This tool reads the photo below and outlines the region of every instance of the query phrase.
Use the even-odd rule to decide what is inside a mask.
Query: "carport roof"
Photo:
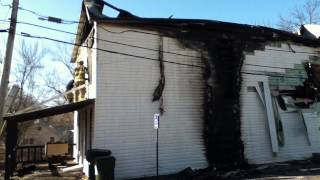
[[[19,114],[7,116],[4,117],[4,120],[8,120],[9,121],[14,120],[18,122],[22,122],[31,120],[36,119],[42,118],[50,116],[62,114],[75,111],[94,103],[96,101],[93,99],[90,99],[86,100],[74,103],[66,104],[58,106],[48,108]]]

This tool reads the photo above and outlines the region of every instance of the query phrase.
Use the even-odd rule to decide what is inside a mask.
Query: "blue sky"
[[[305,0],[270,0],[266,1],[248,0],[166,0],[108,0],[108,2],[142,17],[161,17],[165,18],[173,15],[174,18],[208,19],[232,22],[248,24],[261,24],[276,25],[279,14],[287,14],[289,10],[302,4]],[[78,20],[81,6],[81,0],[20,0],[20,6],[40,13],[40,14],[60,17],[71,20]],[[24,11],[20,11],[18,17],[19,21],[25,21],[76,32],[76,25],[61,25],[40,21],[32,14]],[[48,30],[38,29],[33,27],[18,25],[18,31],[32,32],[33,34],[44,35],[55,37],[60,37],[63,39],[72,39],[72,36],[54,32],[49,32]],[[7,7],[0,7],[0,19],[7,19],[10,15]],[[3,4],[11,3],[11,0],[2,0]],[[109,8],[104,11],[108,14],[113,14]],[[5,27],[2,23],[1,28]]]
[[[208,19],[248,24],[260,24],[275,25],[280,14],[286,15],[290,9],[291,9],[302,4],[305,0],[270,0],[266,1],[248,0],[182,0],[152,0],[108,0],[108,2],[142,17],[161,17],[165,18],[173,15],[174,18]],[[78,20],[80,12],[82,0],[20,0],[20,6],[37,12],[41,14],[59,17],[70,20]],[[74,32],[76,31],[76,25],[63,25],[45,22],[38,20],[36,16],[30,13],[23,11],[19,11],[18,20],[43,25]],[[28,26],[18,25],[18,32],[21,31],[44,36],[48,36],[65,40],[73,40],[73,36]],[[11,16],[8,7],[0,7],[0,19],[6,19]],[[110,9],[106,9],[104,12],[110,15],[114,15]],[[11,3],[11,0],[2,0],[3,5]],[[0,24],[0,28],[7,28],[9,24]],[[1,43],[1,52],[4,51],[3,43]],[[7,36],[2,34],[2,40]]]
[[[127,10],[140,17],[159,17],[166,18],[173,15],[173,18],[207,19],[255,25],[269,25],[276,26],[279,15],[286,15],[292,9],[303,4],[304,0],[270,0],[266,1],[250,0],[152,0],[105,0],[108,2],[120,8]],[[20,6],[44,15],[49,16],[60,17],[67,20],[78,20],[80,13],[82,0],[20,0]],[[33,35],[44,36],[67,41],[73,42],[75,36],[25,25],[17,24],[17,32],[25,32]],[[38,17],[31,13],[20,10],[18,14],[18,21],[22,21],[50,27],[72,32],[76,33],[77,24],[69,25],[64,25],[46,22],[37,19]],[[56,44],[45,40],[34,40],[26,38],[26,41],[32,43],[36,41],[43,47],[50,48],[54,53],[59,53],[56,49]],[[54,55],[48,55],[44,61],[44,65],[50,68],[55,67],[62,73],[67,70],[58,64],[52,65],[50,58],[52,59]],[[11,12],[8,7],[0,6],[0,20],[9,18]],[[0,52],[3,57],[5,50],[5,44],[7,37],[7,33],[0,33]],[[23,37],[16,36],[14,57],[13,58],[13,69],[18,59],[17,50]],[[7,29],[10,24],[0,22],[0,29]],[[103,11],[108,15],[114,15],[114,12],[109,9]],[[11,4],[12,0],[0,0],[4,4]]]

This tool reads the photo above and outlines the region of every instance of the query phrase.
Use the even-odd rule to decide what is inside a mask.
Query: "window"
[[[50,137],[50,143],[54,143],[55,142],[55,138],[54,137]]]

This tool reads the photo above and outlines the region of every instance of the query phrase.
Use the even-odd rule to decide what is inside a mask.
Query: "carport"
[[[86,107],[94,103],[96,101],[93,99],[89,99],[83,101],[57,106],[39,110],[23,113],[4,117],[4,122],[5,120],[7,124],[6,133],[6,141],[5,166],[5,179],[10,179],[10,176],[12,176],[14,171],[16,167],[16,155],[18,135],[18,123],[24,122],[36,119],[62,114],[72,112]]]

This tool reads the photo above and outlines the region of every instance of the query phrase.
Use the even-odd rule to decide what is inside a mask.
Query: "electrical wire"
[[[154,51],[159,52],[168,53],[176,55],[191,57],[198,58],[202,58],[202,57],[186,55],[172,52],[164,51],[133,45],[128,44],[119,42],[106,40],[102,39],[96,39],[106,42],[121,45],[137,48]],[[72,45],[86,47],[86,46],[81,45],[55,39],[46,37],[36,36],[31,36],[30,34],[22,32],[22,36],[40,39],[44,39],[58,42],[63,43],[68,43],[66,44]],[[16,22],[22,24],[29,25],[55,31],[73,35],[78,35],[78,34],[70,32],[44,26],[26,22]],[[105,28],[106,27],[98,26],[100,27],[105,31],[111,33],[120,34],[128,32],[133,32],[159,36],[159,34],[133,30],[128,30],[117,32],[111,31]],[[156,59],[140,56],[129,54],[113,51],[105,50],[97,48],[95,49],[105,51],[111,53],[116,53],[122,55],[132,56],[133,57],[159,61]],[[46,16],[42,15],[41,14],[31,10],[21,7],[19,7],[19,9],[33,14],[37,16],[41,19],[42,18],[50,18],[50,16]],[[296,53],[302,53],[315,55],[316,53],[305,52],[299,51],[301,52],[296,51],[266,48],[264,49],[268,50],[285,52]],[[289,68],[278,67],[272,66],[259,65],[253,64],[248,64],[248,63],[244,65],[247,65],[261,67],[275,68],[284,69],[291,69]],[[65,23],[80,23],[82,22],[75,21],[71,21],[60,19],[62,24]],[[178,64],[183,65],[187,65],[189,66],[191,64],[179,63],[171,61],[165,61],[163,62]],[[11,6],[12,5],[2,4],[1,0],[0,1],[0,5],[2,6],[6,6],[11,8]],[[265,75],[267,74],[252,73],[248,72],[244,72],[242,73],[247,73],[259,75]],[[302,77],[287,77],[290,78],[298,78],[300,79]],[[1,20],[0,21],[6,22],[10,22],[11,21]],[[275,77],[286,77],[284,76],[276,76],[272,75]],[[196,67],[199,67],[204,68],[204,67],[196,65]],[[195,65],[191,65],[191,66],[195,66]]]
[[[21,7],[18,7],[19,9],[20,10],[28,12],[36,16],[38,16],[38,19],[41,20],[46,20],[50,22],[53,22],[63,24],[75,24],[82,23],[82,22],[70,20],[67,20],[60,18],[49,16],[43,15],[35,11]]]
[[[54,22],[64,24],[68,24],[85,23],[83,22],[69,20],[65,20],[60,18],[57,18],[49,16],[45,16],[39,13],[32,10],[27,9],[22,7],[19,7],[19,9],[33,14],[39,17],[39,19],[43,20],[47,20],[51,18],[55,20],[60,20],[59,22],[53,21],[51,22]],[[133,32],[145,34],[154,35],[159,36],[159,34],[152,33],[140,31],[134,30],[127,30],[119,32],[117,32],[111,31],[101,26],[98,27],[100,27],[107,32],[111,33],[122,34],[120,33]],[[290,50],[274,49],[270,48],[265,48],[265,50],[277,51],[282,52],[298,53],[314,55],[318,55],[318,53],[314,53],[301,51],[295,51],[291,48]],[[0,5],[5,6],[11,7],[11,5],[3,4],[2,4],[0,0]],[[38,27],[41,25],[37,25]],[[72,33],[67,32],[70,34]],[[31,24],[30,22],[29,24]],[[62,32],[61,30],[60,32]]]
[[[60,20],[60,22],[57,22],[55,23],[68,24],[85,23],[84,22],[69,20],[65,20],[61,18],[57,18],[49,16],[42,15],[42,14],[32,10],[21,7],[19,7],[20,10],[28,12],[33,14],[39,17],[39,19],[43,20],[47,20],[51,18],[53,19]],[[111,31],[101,26],[98,27],[100,27],[107,32],[112,33],[119,34],[129,32],[133,32],[145,34],[154,35],[159,36],[159,34],[146,32],[134,30],[126,30],[118,32]],[[267,50],[278,51],[282,52],[299,53],[307,54],[318,55],[318,53],[313,53],[300,51],[296,51],[291,48],[290,49],[290,50],[275,49],[269,48],[264,48]],[[0,5],[2,6],[6,6],[11,7],[11,5],[7,4],[2,4],[0,0]],[[55,22],[54,20],[53,22]],[[31,24],[30,22],[29,24]]]
[[[126,46],[136,48],[153,51],[156,52],[161,52],[169,54],[177,55],[186,57],[201,58],[203,57],[197,56],[189,55],[178,53],[168,51],[164,51],[156,49],[149,48],[140,46],[132,45],[125,43],[114,41],[107,40],[99,38],[96,39],[98,40],[109,43]],[[58,29],[52,28],[45,26],[35,24],[26,22],[18,21],[15,23],[28,25],[32,26],[37,27],[54,31],[68,34],[73,35],[79,35],[76,33],[70,32]],[[9,22],[11,21],[4,20],[0,20],[0,22]],[[94,39],[93,36],[92,39]]]
[[[42,15],[42,14],[32,10],[24,8],[20,6],[18,8],[19,10],[27,12],[32,14],[39,17],[37,18],[41,20],[46,20],[52,22],[63,24],[75,24],[82,23],[78,21],[66,20],[65,20],[61,18],[57,18],[55,17]],[[0,5],[4,7],[7,7],[12,8],[12,6],[8,4],[3,4],[0,0]]]
[[[18,9],[24,11],[28,12],[37,16],[41,17],[45,17],[47,16],[41,15],[41,14],[31,10],[23,8],[24,7],[19,6]]]
[[[115,44],[122,45],[130,47],[136,48],[153,51],[157,52],[161,52],[169,54],[177,55],[186,57],[201,58],[203,57],[197,56],[189,55],[178,53],[168,51],[164,51],[156,49],[149,48],[140,46],[132,45],[125,43],[114,41],[107,40],[99,38],[96,39],[105,42]],[[31,23],[19,21],[18,21],[15,23],[28,25],[41,28],[50,30],[54,31],[68,34],[73,35],[79,35],[79,34],[62,30],[48,27]],[[317,54],[316,53],[304,52],[296,52],[298,51],[292,52],[293,51],[274,49],[270,49],[266,48],[266,50],[278,51],[294,53],[303,53],[313,55]],[[141,31],[129,30],[118,32],[114,32],[102,27],[102,29],[108,32],[113,33],[117,33],[134,32],[141,33]],[[265,67],[276,68],[285,69],[289,69],[291,68],[276,67],[259,65],[249,64],[248,65]],[[0,22],[9,22],[11,21],[5,20],[0,20]]]
[[[22,32],[19,34],[18,32],[17,35],[24,37],[39,39],[43,39],[52,41],[56,42],[61,43],[72,45],[80,47],[84,47],[98,50],[104,52],[121,55],[133,57],[138,59],[142,59],[155,61],[159,61],[159,59],[152,58],[143,56],[135,55],[121,52],[109,50],[99,48],[95,48],[79,44],[77,44],[69,42],[56,39],[42,36],[34,36],[28,33]],[[184,63],[181,63],[168,60],[164,60],[162,61],[167,63],[181,65],[187,66],[194,67],[205,68],[202,66],[196,65]]]
[[[72,24],[85,23],[83,22],[71,20],[67,20],[60,18],[55,18],[50,16],[42,15],[42,14],[32,10],[21,7],[19,7],[19,9],[33,14],[37,16],[42,20],[48,20],[48,18],[52,18],[61,20],[60,24]],[[107,29],[102,26],[98,26],[100,27],[107,32],[116,34],[120,34],[128,32],[133,32],[145,34],[154,35],[159,36],[159,34],[147,32],[135,30],[126,30],[118,32],[111,31]],[[296,51],[291,48],[290,50],[283,50],[279,49],[265,48],[266,50],[279,51],[283,52],[300,53],[312,54],[316,54],[318,53],[313,53],[300,51]],[[1,4],[0,5],[5,6],[11,7],[11,5],[5,5],[0,2]]]
[[[19,21],[15,22],[18,24],[21,24],[28,25],[41,28],[50,30],[54,31],[68,34],[73,35],[78,35],[75,33],[66,31],[54,28],[52,28],[45,26],[35,24],[27,22]],[[0,22],[11,22],[8,20],[0,20]]]
[[[296,51],[291,48],[293,47],[290,47],[290,50],[277,49],[269,48],[265,48],[265,50],[275,51],[282,52],[295,53],[300,54],[298,53],[302,54],[319,55],[320,51],[319,53],[315,53],[300,51]],[[104,31],[115,34],[120,34],[128,32],[134,32],[138,33],[147,34],[155,35],[159,36],[159,34],[150,33],[141,31],[131,30],[126,30],[118,32],[111,31],[107,29],[102,26],[98,25],[98,27],[102,28]]]
[[[125,30],[117,32],[109,30],[104,27],[100,25],[97,26],[101,28],[105,31],[113,34],[121,34],[129,32],[133,32],[138,33],[152,35],[159,36],[159,34],[147,32],[135,30]]]
[[[267,77],[285,78],[300,79],[298,80],[306,79],[306,77],[298,76],[290,76],[278,74],[267,74],[271,72],[261,71],[254,71],[250,72],[246,71],[241,71],[242,74],[258,75],[269,76]],[[43,39],[65,44],[77,46],[82,47],[90,48],[90,47],[82,45],[64,41],[46,37],[40,36],[34,36],[24,32],[19,33],[21,34],[16,34],[23,37],[39,39]],[[99,51],[115,54],[132,57],[139,59],[155,61],[161,61],[158,59],[142,56],[136,55],[114,51],[98,48],[93,48],[91,49],[95,49]],[[206,67],[199,65],[189,64],[185,63],[181,63],[168,60],[163,60],[163,62],[173,64],[186,66],[199,68],[203,69]]]

